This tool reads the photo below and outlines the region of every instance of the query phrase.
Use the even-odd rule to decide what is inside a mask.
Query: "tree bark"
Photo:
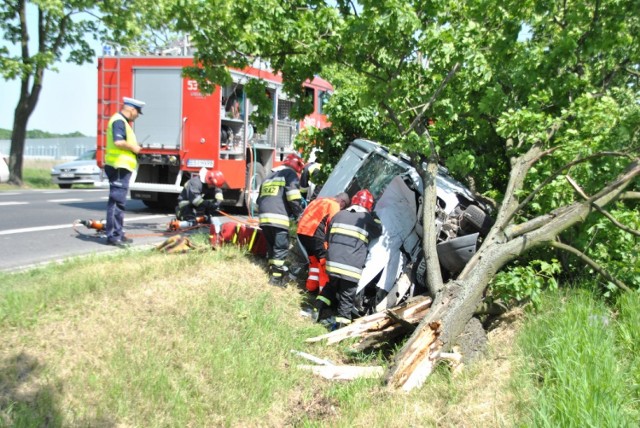
[[[27,26],[26,19],[26,2],[20,4],[19,14],[20,18],[21,40],[21,53],[23,65],[30,64],[34,66],[33,74],[24,73],[21,82],[20,97],[14,112],[14,119],[11,140],[9,163],[10,174],[9,183],[23,185],[23,160],[28,121],[37,104],[42,87],[42,81],[44,73],[45,65],[41,63],[34,63],[29,53]],[[38,52],[46,52],[45,35],[45,27],[42,10],[39,10],[38,21],[39,39]],[[54,55],[59,49],[59,41],[55,46]],[[31,88],[29,88],[31,77],[33,80]],[[61,24],[61,32],[63,27]]]
[[[640,159],[635,159],[617,179],[605,185],[597,195],[589,200],[563,207],[545,216],[546,221],[530,221],[526,232],[510,238],[503,231],[510,223],[497,221],[484,243],[456,280],[447,282],[442,291],[437,293],[430,310],[396,356],[385,377],[385,381],[388,387],[407,391],[420,386],[429,377],[440,352],[450,349],[480,303],[485,290],[495,275],[504,265],[533,248],[553,242],[557,235],[573,225],[583,221],[593,209],[592,203],[602,207],[619,198],[624,189],[640,174]],[[512,196],[520,186],[526,171],[530,165],[525,155],[513,169],[510,184]],[[518,205],[514,197],[507,196],[497,219],[513,218],[512,208]]]

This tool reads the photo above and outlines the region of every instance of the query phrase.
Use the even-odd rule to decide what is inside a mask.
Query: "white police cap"
[[[136,108],[141,115],[142,113],[142,107],[144,107],[146,103],[145,102],[128,97],[123,97],[123,103],[126,105]]]

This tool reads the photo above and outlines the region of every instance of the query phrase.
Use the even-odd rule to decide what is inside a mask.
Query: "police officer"
[[[298,223],[297,233],[300,243],[306,252],[309,260],[308,277],[306,283],[306,289],[311,292],[314,292],[322,289],[328,281],[325,267],[326,263],[326,238],[327,226],[334,216],[340,211],[346,208],[350,201],[347,193],[341,193],[333,197],[321,198],[315,199],[307,206]]]
[[[132,173],[137,168],[137,155],[141,150],[131,125],[142,113],[145,102],[124,96],[122,109],[110,118],[107,127],[104,170],[109,182],[109,195],[107,205],[105,233],[107,237],[107,244],[124,247],[131,243],[130,239],[126,238],[123,229],[124,215],[129,184]]]
[[[267,242],[268,252],[268,260],[270,276],[269,282],[273,285],[284,287],[288,268],[284,265],[288,254],[290,218],[298,219],[303,212],[302,199],[300,191],[298,175],[304,166],[303,160],[294,152],[285,157],[282,166],[273,169],[271,173],[266,177],[260,188],[260,193],[257,201],[259,212],[259,223]]]
[[[365,189],[357,192],[352,198],[350,207],[336,214],[329,225],[328,246],[326,269],[330,279],[328,284],[317,298],[318,321],[330,328],[338,328],[351,323],[354,300],[359,280],[366,260],[369,242],[380,236],[382,229],[381,221],[371,214],[374,203],[374,199],[370,191]],[[333,321],[333,313],[336,313]]]
[[[185,184],[181,193],[178,198],[178,204],[176,208],[176,216],[178,220],[185,221],[195,221],[198,215],[203,215],[211,216],[218,210],[223,200],[223,194],[221,188],[225,182],[225,178],[221,171],[202,168],[197,175],[192,176],[190,180]]]

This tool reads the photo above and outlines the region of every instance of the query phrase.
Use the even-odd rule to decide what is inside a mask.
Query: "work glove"
[[[216,201],[210,200],[205,200],[203,204],[205,209],[206,209],[210,211],[218,211],[219,207],[220,204]]]

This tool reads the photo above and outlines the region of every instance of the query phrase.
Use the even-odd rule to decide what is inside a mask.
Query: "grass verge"
[[[53,184],[51,180],[51,168],[55,165],[66,161],[60,160],[55,161],[51,160],[25,160],[23,167],[23,187],[35,189],[45,189],[58,188],[58,186]],[[5,190],[14,190],[18,187],[16,186],[5,183],[0,183],[0,191]],[[94,186],[90,185],[76,185],[73,187],[82,188],[90,188]]]
[[[257,427],[306,426],[310,427],[505,426],[517,420],[508,386],[511,359],[506,352],[512,337],[493,331],[493,349],[486,360],[453,378],[446,369],[437,370],[425,387],[408,395],[385,390],[378,379],[342,383],[323,380],[298,369],[296,365],[309,363],[290,353],[293,348],[344,364],[386,364],[379,355],[349,354],[346,349],[304,344],[306,338],[323,333],[323,329],[299,313],[306,298],[294,284],[284,290],[268,286],[263,264],[232,247],[218,250],[176,255],[159,254],[153,251],[123,251],[104,256],[78,259],[26,272],[0,274],[0,404],[0,426],[218,426]]]
[[[636,293],[628,293],[620,298],[613,308],[606,306],[604,302],[583,289],[563,291],[545,294],[541,313],[532,315],[527,321],[519,339],[522,363],[515,382],[519,389],[527,389],[528,402],[524,406],[530,408],[525,425],[540,427],[624,427],[638,426],[640,415],[640,335],[638,327],[640,323],[640,296]]]

